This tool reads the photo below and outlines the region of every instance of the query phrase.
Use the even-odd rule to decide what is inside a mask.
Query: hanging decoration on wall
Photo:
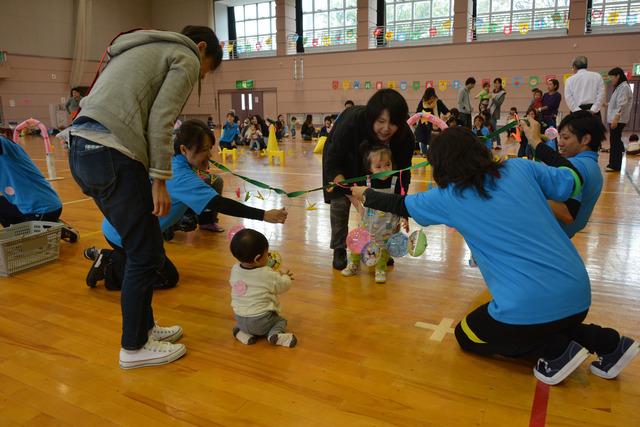
[[[408,85],[407,81],[403,81],[405,80],[401,81],[400,82],[400,88],[402,91],[406,91],[408,87]]]
[[[503,76],[501,77],[502,81],[502,85],[505,90],[506,90],[506,89],[508,85],[508,78],[505,76]]]
[[[639,22],[638,15],[634,13],[635,14],[631,14],[627,15],[627,25],[632,26],[638,23]]]
[[[367,89],[372,89],[372,82],[370,81],[365,81],[364,88]]]
[[[272,44],[272,38],[271,36],[269,37],[265,40],[265,44],[268,46],[271,46]]]
[[[452,22],[450,19],[446,21],[442,24],[442,28],[446,31],[449,31],[452,27]]]
[[[349,89],[351,85],[349,80],[344,80],[342,85],[344,90],[348,90]]]
[[[530,28],[529,27],[529,23],[527,22],[522,22],[524,23],[520,23],[518,27],[519,29],[520,34],[525,35],[529,32]]]
[[[438,33],[436,28],[433,27],[429,29],[429,33],[430,37],[436,37]]]
[[[513,84],[514,88],[519,89],[523,86],[525,82],[523,77],[519,76],[514,76],[512,79],[512,86]]]
[[[540,83],[540,78],[537,76],[530,76],[528,82],[529,85],[532,89],[537,87]]]
[[[534,20],[534,30],[540,30],[544,29],[546,24],[544,18],[540,17]]]
[[[233,53],[234,49],[234,44],[231,40],[227,46],[227,49],[229,54]]]
[[[438,85],[438,87],[439,91],[443,92],[447,90],[448,86],[448,81],[446,80],[439,80]]]
[[[330,46],[331,44],[331,37],[327,35],[328,36],[324,36],[322,40],[322,45],[325,46]]]
[[[391,89],[395,89],[397,88],[397,84],[396,81],[389,81],[387,85],[388,88]]]
[[[256,47],[256,51],[261,51],[262,47],[262,45],[260,41],[258,41],[255,46]]]
[[[417,91],[418,90],[420,89],[420,82],[418,81],[413,81],[412,84],[412,89]]]
[[[461,81],[459,80],[453,80],[452,84],[452,88],[456,89],[456,90],[460,89],[461,85]]]
[[[313,38],[312,41],[312,45],[313,47],[317,47],[319,43],[319,40],[317,38]]]
[[[339,89],[339,81],[335,80],[333,80],[332,83],[332,89],[335,90]]]
[[[562,14],[559,12],[554,12],[551,16],[552,21],[556,24],[562,22],[563,18]]]
[[[563,83],[567,83],[565,82],[572,76],[574,75],[571,73],[566,73],[564,74],[563,75]]]
[[[383,29],[379,27],[374,29],[373,34],[374,38],[379,38],[383,33]]]
[[[512,26],[510,25],[505,25],[503,29],[503,33],[508,36],[509,35],[511,35],[512,31]]]
[[[401,42],[403,42],[405,41],[407,37],[405,33],[404,32],[397,34],[397,40]]]
[[[597,19],[601,18],[603,15],[603,10],[599,9],[592,9],[591,16],[592,14],[592,18]]]
[[[353,83],[353,89],[358,90],[360,89],[360,82],[359,80],[355,80]]]
[[[383,82],[381,81],[377,81],[376,84],[376,90],[379,90],[383,88]]]
[[[392,31],[387,31],[385,35],[385,39],[388,41],[389,41],[393,40],[394,34]]]
[[[616,11],[611,11],[608,16],[607,21],[609,25],[614,25],[618,24],[620,13]]]
[[[353,39],[355,36],[355,31],[353,29],[349,29],[348,31],[347,29],[346,35],[348,39]]]
[[[308,39],[308,37],[303,37],[302,41],[303,45],[307,45]]]
[[[425,82],[425,88],[430,88],[434,87],[434,82],[431,80],[429,80]]]

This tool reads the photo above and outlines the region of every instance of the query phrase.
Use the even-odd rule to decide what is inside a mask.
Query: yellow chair
[[[324,151],[323,150],[327,137],[325,136],[323,136],[318,138],[318,141],[313,151],[314,154],[320,154]]]
[[[274,150],[270,151],[267,151],[267,155],[269,160],[269,163],[272,164],[274,163],[274,158],[275,158],[279,159],[280,163],[280,165],[284,165],[285,163],[285,152],[282,150]]]
[[[237,162],[237,149],[229,149],[225,148],[221,151],[220,155],[221,154],[222,163],[226,163],[226,160],[227,156],[231,156],[233,163]]]

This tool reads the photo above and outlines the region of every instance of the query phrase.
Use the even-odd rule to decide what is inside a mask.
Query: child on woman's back
[[[297,339],[293,333],[286,333],[287,320],[279,316],[280,310],[278,295],[287,291],[291,286],[293,275],[288,271],[284,274],[275,271],[268,265],[269,257],[268,253],[269,245],[265,236],[256,230],[244,229],[236,233],[230,242],[230,248],[233,255],[239,262],[232,267],[230,281],[232,293],[231,305],[234,311],[237,324],[233,331],[234,338],[247,345],[254,344],[259,336],[267,336],[269,343],[286,347],[294,347],[297,343]]]

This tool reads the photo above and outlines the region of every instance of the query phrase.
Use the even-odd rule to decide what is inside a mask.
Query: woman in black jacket
[[[410,166],[415,142],[413,133],[406,122],[408,118],[408,106],[401,94],[391,89],[381,89],[371,97],[366,106],[355,106],[344,111],[336,122],[325,144],[323,154],[323,184],[338,182],[367,174],[364,163],[364,157],[371,147],[376,144],[388,145],[392,151],[394,170]],[[346,243],[350,206],[350,201],[344,196],[351,193],[347,189],[336,186],[324,192],[325,202],[330,204],[331,238],[331,247],[334,251],[333,267],[338,270],[342,270],[347,266]],[[410,182],[411,175],[409,171],[401,173],[401,179],[397,183],[407,190]]]
[[[442,101],[437,96],[434,88],[431,87],[426,89],[418,105],[416,112],[425,112],[430,113],[437,117],[448,115],[450,111]],[[422,120],[417,125],[415,133],[416,140],[419,144],[419,147],[423,157],[426,157],[427,149],[433,132],[439,132],[440,129],[435,128],[431,122],[424,123]]]

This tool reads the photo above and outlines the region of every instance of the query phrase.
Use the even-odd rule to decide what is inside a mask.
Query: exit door
[[[248,117],[259,115],[264,118],[263,97],[263,93],[250,90],[240,91],[232,93],[232,107],[241,121]]]

